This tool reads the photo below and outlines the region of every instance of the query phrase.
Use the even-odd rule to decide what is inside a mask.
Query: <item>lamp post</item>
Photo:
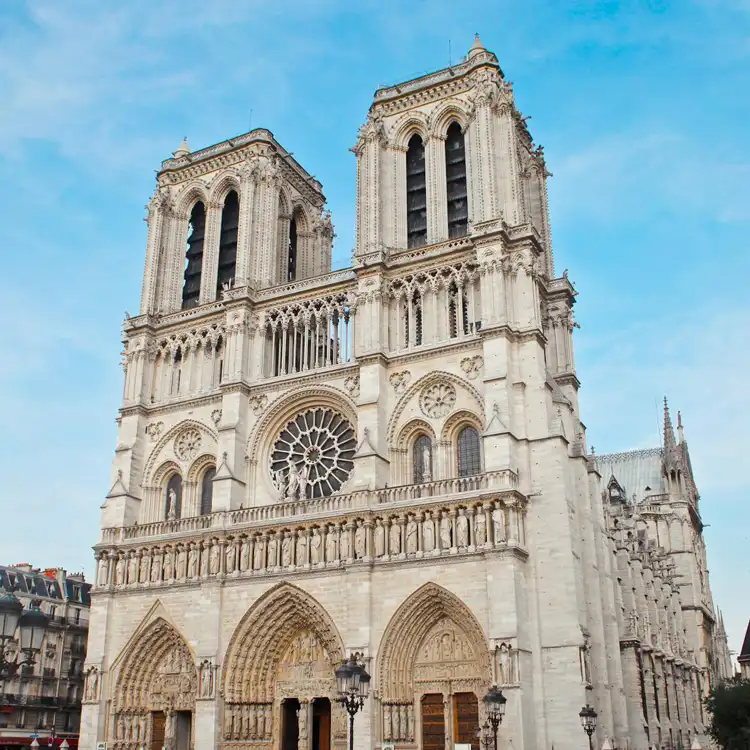
[[[362,709],[369,692],[370,676],[365,669],[358,661],[356,654],[352,654],[348,661],[344,660],[335,671],[338,687],[339,696],[338,701],[344,705],[349,715],[349,750],[353,750],[354,730],[354,718],[357,712]]]
[[[492,730],[494,741],[494,750],[497,750],[498,746],[497,740],[498,730],[504,716],[507,700],[502,693],[501,689],[493,684],[483,698],[487,713],[487,721]]]
[[[40,600],[36,599],[32,600],[29,609],[24,612],[22,604],[12,592],[4,591],[0,596],[0,679],[8,679],[14,677],[21,666],[32,666],[41,647],[44,635],[49,619],[40,609]],[[19,660],[17,655],[12,661],[7,654],[8,644],[16,635],[19,630],[20,650],[25,657]]]
[[[588,704],[585,705],[579,713],[581,724],[588,737],[589,743],[589,750],[593,750],[593,743],[592,736],[595,730],[598,713]]]

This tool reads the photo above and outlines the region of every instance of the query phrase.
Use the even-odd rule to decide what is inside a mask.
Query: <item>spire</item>
[[[664,429],[663,442],[665,453],[669,453],[675,446],[675,437],[666,396],[664,398]]]
[[[187,155],[191,154],[186,135],[178,148],[172,155],[176,158],[180,158]]]
[[[682,412],[678,411],[677,416],[677,426],[678,444],[684,444],[684,438],[683,427],[681,417],[681,413]]]
[[[486,50],[481,41],[478,33],[476,33],[474,41],[467,55],[467,59],[471,59],[476,55],[482,52],[485,52]]]

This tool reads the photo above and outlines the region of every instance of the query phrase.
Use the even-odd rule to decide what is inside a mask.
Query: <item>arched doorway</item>
[[[146,748],[160,750],[165,746],[180,750],[189,750],[193,744],[193,719],[197,686],[197,673],[190,649],[177,631],[163,619],[159,618],[139,632],[129,645],[114,679],[113,714],[110,730],[113,748]]]
[[[259,599],[242,619],[231,639],[225,662],[223,736],[226,747],[252,741],[253,747],[277,750],[345,750],[347,737],[346,717],[343,708],[335,701],[337,690],[334,670],[344,657],[344,648],[336,627],[327,612],[307,593],[289,583],[281,583]]]
[[[478,750],[476,731],[480,722],[480,700],[490,683],[490,660],[485,635],[472,613],[458,598],[438,585],[430,583],[420,588],[399,607],[385,631],[378,657],[378,669],[383,742],[398,745],[416,745],[423,750],[441,750],[455,744],[470,744]]]

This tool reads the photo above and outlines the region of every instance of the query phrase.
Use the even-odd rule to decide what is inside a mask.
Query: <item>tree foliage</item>
[[[716,685],[712,688],[706,701],[706,705],[710,715],[709,733],[723,750],[750,750],[750,679],[735,678]]]

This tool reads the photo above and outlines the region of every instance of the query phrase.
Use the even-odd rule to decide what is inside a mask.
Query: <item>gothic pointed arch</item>
[[[456,596],[441,586],[431,582],[419,588],[404,601],[392,617],[383,635],[378,655],[378,688],[382,704],[410,704],[426,692],[449,694],[457,689],[473,691],[480,697],[490,681],[490,657],[485,633],[471,610]]]
[[[114,719],[111,730],[113,743],[151,744],[154,716],[154,712],[165,713],[168,735],[176,712],[194,712],[198,681],[194,656],[185,640],[175,627],[162,616],[156,616],[138,630],[126,645],[113,666],[112,697]]]
[[[344,659],[345,651],[341,637],[330,615],[313,597],[296,586],[283,582],[273,587],[257,600],[241,620],[231,637],[224,663],[222,690],[225,702],[237,704],[266,704],[280,698],[279,691],[284,692],[285,665],[310,664],[307,674],[313,675],[309,698],[329,695],[335,699],[336,691],[334,669]],[[299,698],[306,687],[298,682],[292,687]]]

